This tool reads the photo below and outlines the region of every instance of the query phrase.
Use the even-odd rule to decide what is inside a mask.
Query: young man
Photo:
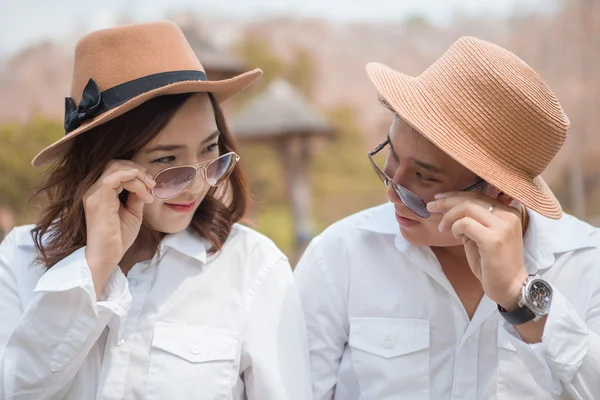
[[[555,397],[574,399],[596,399],[600,393],[600,231],[562,212],[560,205],[540,176],[565,141],[570,123],[553,93],[534,70],[509,51],[482,40],[467,37],[457,40],[444,55],[417,78],[409,77],[380,64],[368,64],[367,71],[383,102],[396,116],[383,143],[368,154],[376,173],[386,186],[390,203],[358,213],[333,225],[312,242],[295,270],[308,326],[315,399],[366,400],[405,399],[543,399]],[[377,152],[388,152],[384,165],[377,163]]]

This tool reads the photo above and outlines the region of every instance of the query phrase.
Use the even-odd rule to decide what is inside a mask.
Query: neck
[[[125,253],[119,265],[123,273],[126,275],[135,264],[152,259],[156,251],[153,241],[150,236],[149,236],[144,233],[150,233],[140,231],[140,233],[133,244]]]
[[[461,245],[457,246],[445,247],[431,247],[433,252],[439,260],[446,260],[451,261],[450,265],[454,265],[459,268],[468,267],[468,263],[464,247]]]

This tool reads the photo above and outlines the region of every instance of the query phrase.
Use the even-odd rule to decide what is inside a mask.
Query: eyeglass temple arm
[[[465,189],[462,191],[471,191],[480,187],[487,183],[487,181],[483,180],[483,179]]]
[[[386,139],[385,141],[378,145],[375,149],[368,153],[369,156],[372,156],[376,154],[380,151],[389,143],[389,139]]]

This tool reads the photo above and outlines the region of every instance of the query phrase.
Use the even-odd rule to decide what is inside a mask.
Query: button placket
[[[134,341],[127,341],[138,328],[138,324],[146,298],[149,289],[148,280],[141,279],[143,275],[140,269],[140,264],[136,264],[129,272],[128,277],[129,285],[129,289],[131,296],[131,304],[129,310],[120,321],[117,335],[117,341],[114,345],[119,349],[114,352],[110,361],[111,369],[106,378],[106,384],[107,388],[97,397],[100,399],[107,399],[110,392],[110,398],[121,398],[125,387],[127,374],[123,372],[129,368],[131,347]],[[133,285],[132,282],[140,283],[136,286]]]

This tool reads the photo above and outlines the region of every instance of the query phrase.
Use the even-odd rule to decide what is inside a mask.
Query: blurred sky
[[[135,21],[159,20],[169,12],[188,10],[193,10],[201,14],[244,18],[251,17],[264,17],[276,15],[290,15],[300,17],[317,17],[337,22],[360,21],[394,21],[402,20],[414,15],[423,16],[436,23],[447,23],[456,12],[468,15],[493,15],[501,17],[509,15],[517,9],[521,12],[546,12],[557,3],[553,0],[102,0],[98,1],[82,0],[0,0],[0,56],[7,56],[24,46],[42,40],[60,40],[66,38],[76,30],[79,34],[93,30],[113,26],[120,15],[127,15]]]

